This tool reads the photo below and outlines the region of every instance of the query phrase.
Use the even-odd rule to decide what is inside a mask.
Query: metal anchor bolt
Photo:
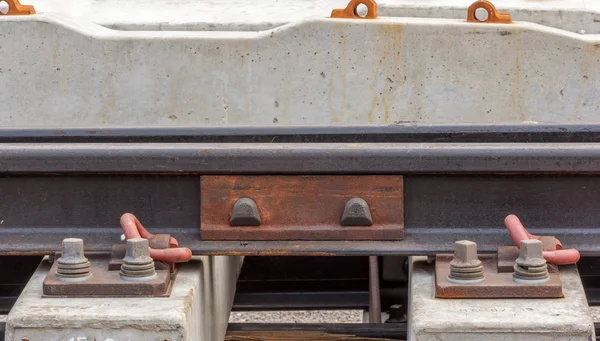
[[[153,259],[150,256],[149,243],[147,239],[139,238],[132,238],[127,241],[126,252],[120,272],[121,279],[135,281],[144,281],[152,279],[156,277],[155,266]]]
[[[549,280],[549,275],[547,263],[543,256],[543,244],[540,240],[534,239],[520,241],[520,252],[518,257],[514,266],[513,278],[515,282],[526,284],[543,283]]]
[[[57,261],[57,267],[56,276],[58,280],[75,282],[80,281],[85,281],[91,278],[91,265],[87,258],[84,255],[84,243],[82,239],[76,238],[67,238],[62,241],[62,255]]]
[[[454,242],[454,257],[450,264],[450,273],[447,280],[452,283],[468,284],[473,283],[479,283],[484,281],[483,268],[482,262],[478,259],[477,250],[477,245],[475,242],[464,240]]]

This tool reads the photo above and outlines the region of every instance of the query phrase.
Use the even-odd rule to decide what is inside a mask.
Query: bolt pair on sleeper
[[[519,256],[515,261],[513,269],[513,280],[518,283],[526,284],[543,283],[550,279],[547,262],[555,264],[574,264],[580,259],[579,251],[572,249],[562,249],[562,245],[559,240],[555,238],[556,251],[543,251],[543,245],[541,237],[529,234],[516,215],[509,215],[505,220],[505,224],[510,233],[513,240],[519,249]],[[450,263],[450,273],[447,278],[448,282],[465,284],[474,283],[484,282],[484,267],[477,254],[477,244],[471,241],[463,240],[454,243],[454,257]]]

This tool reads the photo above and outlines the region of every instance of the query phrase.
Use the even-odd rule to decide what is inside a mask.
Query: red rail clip
[[[169,243],[171,248],[165,249],[154,249],[150,248],[150,256],[156,261],[160,261],[170,263],[186,262],[190,260],[192,256],[191,249],[187,248],[178,247],[178,243],[175,238],[171,237]],[[127,240],[133,238],[142,238],[149,239],[153,237],[154,235],[148,232],[134,215],[130,213],[124,213],[120,220],[121,227]]]
[[[580,258],[580,254],[578,250],[574,249],[563,249],[561,242],[556,238],[556,251],[543,251],[543,257],[550,263],[559,265],[568,264],[575,264]],[[530,234],[525,228],[517,216],[510,214],[505,219],[505,224],[516,246],[519,247],[522,240],[539,239],[542,237]]]

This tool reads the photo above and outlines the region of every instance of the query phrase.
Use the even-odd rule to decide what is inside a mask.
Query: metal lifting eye
[[[471,5],[468,9],[467,18],[467,22],[488,23],[512,23],[511,14],[499,12],[491,2],[487,0],[478,0]]]
[[[331,14],[330,18],[343,18],[366,19],[373,19],[377,18],[377,3],[373,0],[351,0],[347,7],[343,9],[334,9]],[[360,5],[366,6],[367,10],[366,14],[362,15],[361,11],[358,10]]]
[[[17,0],[1,0],[0,3],[0,15],[26,15],[35,14],[36,12],[33,6],[29,5],[23,5]],[[8,5],[6,10],[6,5],[3,4]],[[3,8],[2,4],[5,7]]]

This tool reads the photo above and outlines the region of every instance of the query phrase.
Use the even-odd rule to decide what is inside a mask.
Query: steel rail
[[[142,143],[161,142],[192,143],[206,142],[219,143],[276,143],[379,142],[495,142],[517,143],[528,142],[600,142],[600,124],[523,124],[497,124],[485,125],[471,124],[449,125],[425,125],[403,124],[380,126],[376,125],[364,126],[357,125],[343,126],[232,126],[198,127],[108,127],[64,128],[20,128],[0,127],[0,143],[69,143],[112,142]]]
[[[366,174],[465,173],[600,173],[600,144],[582,143],[504,143],[317,143],[274,144],[262,143],[245,144],[241,143],[142,143],[136,144],[114,143],[65,144],[57,143],[37,144],[23,143],[0,143],[0,173],[110,173],[233,174]]]

